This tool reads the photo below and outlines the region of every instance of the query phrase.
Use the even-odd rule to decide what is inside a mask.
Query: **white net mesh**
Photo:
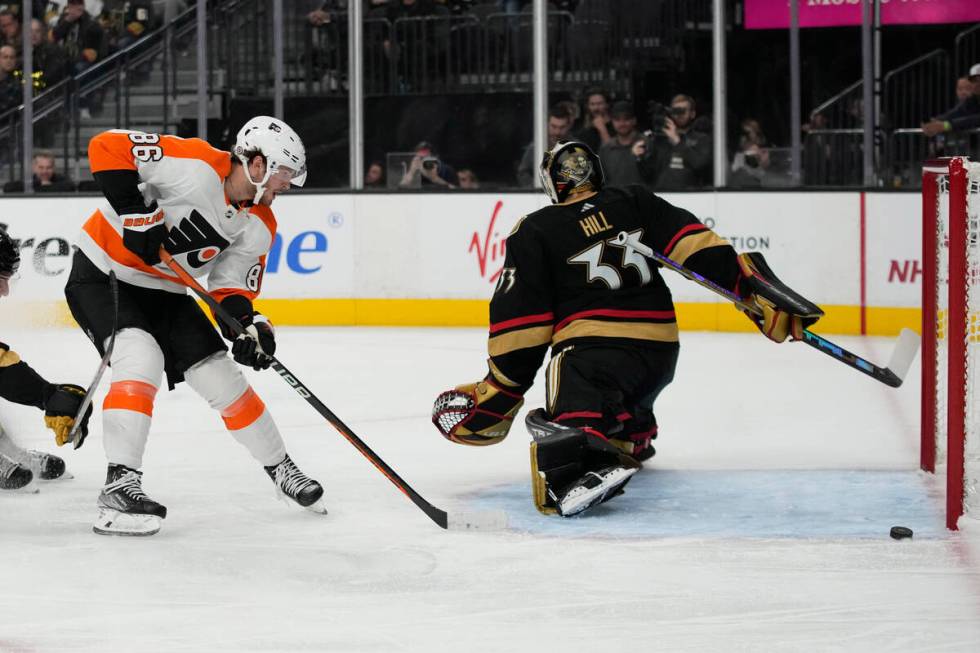
[[[949,354],[960,355],[957,339],[965,338],[962,354],[966,360],[966,374],[962,383],[957,382],[952,391],[965,393],[965,419],[964,511],[980,518],[980,378],[980,258],[980,163],[967,163],[967,190],[966,279],[951,280],[949,275],[950,247],[950,204],[948,175],[938,175],[933,179],[937,185],[936,262],[936,378],[935,407],[936,463],[947,463],[948,377]],[[949,327],[949,288],[956,283],[965,284],[967,311],[967,334],[951,334]]]
[[[949,231],[949,192],[948,175],[943,174],[935,176],[937,186],[936,255],[936,335],[937,345],[936,356],[935,429],[936,465],[946,463],[947,397],[948,325],[947,321],[948,313]]]
[[[980,497],[978,484],[980,480],[980,381],[978,377],[980,373],[980,163],[969,163],[968,167],[967,192],[967,268],[966,289],[967,305],[966,362],[965,479],[964,510],[980,516]]]

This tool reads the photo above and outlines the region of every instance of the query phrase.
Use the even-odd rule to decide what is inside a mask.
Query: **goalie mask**
[[[7,280],[16,277],[20,263],[19,249],[4,229],[0,226],[0,279]]]
[[[540,177],[545,191],[554,205],[562,203],[573,193],[600,190],[605,182],[603,170],[598,156],[584,143],[576,141],[563,141],[556,144],[550,151],[546,152],[539,168]]]
[[[270,116],[257,116],[248,121],[237,134],[233,152],[242,163],[251,182],[256,188],[254,202],[258,203],[270,179],[276,176],[300,188],[305,182],[307,171],[306,166],[305,149],[301,140],[292,128],[282,121]],[[267,163],[264,177],[260,180],[252,179],[248,170],[249,156],[255,153],[261,153]]]

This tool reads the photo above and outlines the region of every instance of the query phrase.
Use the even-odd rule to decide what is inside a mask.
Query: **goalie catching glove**
[[[737,291],[747,308],[743,310],[765,336],[776,342],[782,343],[788,337],[798,340],[803,339],[803,331],[825,314],[817,305],[798,294],[778,279],[766,262],[760,252],[738,254],[737,260],[741,270],[741,277],[737,286]]]
[[[241,365],[251,367],[257,371],[267,369],[271,366],[276,348],[274,329],[267,318],[254,310],[249,299],[240,295],[230,295],[221,301],[221,306],[238,321],[244,332],[239,334],[219,320],[221,331],[224,337],[233,342],[231,351],[234,360]]]
[[[443,436],[455,443],[477,446],[491,445],[501,442],[507,435],[515,416],[523,404],[523,392],[520,388],[508,387],[496,379],[491,372],[485,379],[476,383],[463,384],[438,396],[433,406],[432,421]]]

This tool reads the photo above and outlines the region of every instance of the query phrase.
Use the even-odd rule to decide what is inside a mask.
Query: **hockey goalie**
[[[759,254],[740,254],[687,211],[672,205],[641,186],[607,187],[599,159],[585,143],[559,142],[545,155],[538,171],[552,204],[522,218],[508,238],[504,267],[490,303],[489,368],[483,379],[440,394],[433,408],[433,422],[445,438],[460,444],[480,446],[496,444],[506,437],[549,347],[552,352],[546,371],[546,406],[529,411],[525,422],[531,434],[531,477],[534,504],[542,513],[575,516],[622,493],[632,476],[654,455],[658,427],[653,408],[658,396],[673,378],[679,350],[678,331],[671,295],[656,265],[639,252],[650,248],[738,295],[755,310],[746,312],[765,336],[776,342],[802,338],[802,331],[823,316],[821,309],[781,283]]]

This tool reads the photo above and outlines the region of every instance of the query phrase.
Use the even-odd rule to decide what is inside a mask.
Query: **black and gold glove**
[[[44,419],[46,426],[54,431],[57,445],[62,446],[69,441],[69,435],[75,424],[75,417],[86,396],[85,390],[79,386],[72,384],[54,385],[52,391],[44,406],[45,414]],[[83,417],[80,428],[83,440],[88,434],[88,422],[93,410],[90,403]]]
[[[744,302],[751,309],[744,311],[764,335],[774,341],[780,343],[791,337],[796,340],[803,339],[803,331],[825,314],[817,305],[803,297],[784,284],[777,278],[760,253],[740,253],[737,258],[742,273],[737,289]]]
[[[495,378],[491,373],[482,381],[460,385],[439,395],[433,406],[432,421],[443,436],[454,443],[482,446],[499,443],[507,436],[515,416],[523,404],[523,393],[520,388],[509,388]]]

